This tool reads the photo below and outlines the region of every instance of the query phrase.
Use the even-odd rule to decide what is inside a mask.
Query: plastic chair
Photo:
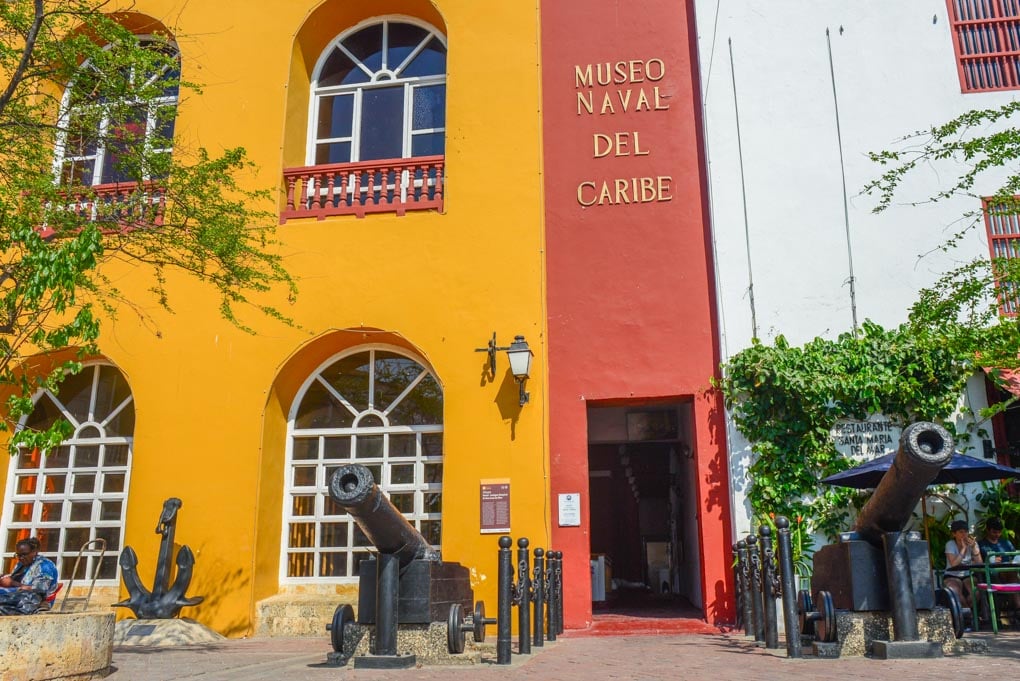
[[[992,576],[1007,570],[1013,572],[1020,572],[1020,551],[1012,552],[988,552],[984,566],[981,572],[984,578],[975,585],[978,592],[984,593],[988,604],[988,610],[993,632],[998,635],[999,622],[995,602],[995,595],[1001,593],[1020,593],[1020,583],[999,583],[993,582]],[[1002,558],[996,562],[995,558]]]

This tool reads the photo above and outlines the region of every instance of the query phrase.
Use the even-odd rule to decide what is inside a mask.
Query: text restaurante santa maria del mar
[[[663,59],[653,59],[597,63],[574,67],[577,116],[627,116],[669,110],[669,105],[664,102],[660,84],[667,72]],[[672,177],[668,175],[648,175],[631,177],[599,178],[583,181],[577,185],[577,203],[586,207],[672,201]],[[593,159],[650,156],[649,139],[642,139],[639,130],[606,130],[593,133],[592,138]]]

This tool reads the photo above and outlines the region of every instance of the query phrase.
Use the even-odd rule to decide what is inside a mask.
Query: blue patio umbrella
[[[986,460],[968,456],[956,452],[946,466],[942,468],[931,484],[947,484],[977,482],[1020,477],[1020,470]],[[875,488],[891,466],[896,455],[892,453],[861,464],[855,467],[827,477],[819,481],[824,484],[861,489]]]
[[[969,456],[956,452],[945,467],[943,467],[930,485],[977,482],[1020,477],[1020,470],[998,464],[990,461]],[[896,455],[894,452],[825,478],[819,481],[824,484],[861,489],[875,488],[892,465]],[[922,504],[922,514],[925,518],[924,527],[926,540],[928,539],[927,508],[927,494]]]

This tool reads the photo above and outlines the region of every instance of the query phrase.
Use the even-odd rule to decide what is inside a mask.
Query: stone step
[[[264,599],[256,604],[255,621],[256,637],[320,637],[327,639],[329,635],[325,626],[331,623],[337,606],[351,601],[339,595],[314,595],[280,594]],[[356,609],[356,603],[351,603]]]

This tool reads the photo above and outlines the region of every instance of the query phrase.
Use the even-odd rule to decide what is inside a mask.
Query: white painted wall
[[[882,171],[865,154],[895,147],[902,136],[950,119],[970,109],[991,107],[1014,100],[1020,92],[961,94],[945,0],[695,0],[712,217],[716,252],[723,359],[750,345],[752,334],[749,286],[752,272],[758,336],[768,343],[780,333],[796,345],[817,336],[832,338],[850,330],[852,321],[844,198],[833,86],[835,80],[846,179],[849,232],[855,274],[858,322],[869,319],[889,328],[903,322],[917,291],[948,269],[988,253],[983,224],[970,231],[958,249],[946,254],[936,249],[961,226],[961,215],[981,207],[977,197],[909,207],[937,187],[939,177],[954,177],[952,167],[930,168],[914,178],[900,202],[881,214],[871,213],[877,201],[860,190]],[[747,443],[730,427],[730,466],[734,492],[734,519],[737,532],[747,531],[742,491],[748,453]],[[993,176],[974,189],[978,195],[990,194],[998,188]],[[737,110],[743,163],[738,155]],[[826,37],[827,28],[831,39],[832,71]]]
[[[976,199],[919,207],[898,205],[879,215],[871,214],[875,199],[859,194],[863,186],[881,172],[865,153],[893,147],[902,135],[945,121],[969,109],[989,107],[1015,99],[1017,92],[961,95],[944,0],[697,0],[697,19],[714,228],[717,252],[726,357],[747,346],[752,336],[748,288],[747,242],[750,246],[759,336],[766,341],[781,333],[796,345],[817,336],[833,337],[852,328],[842,183],[826,32],[829,28],[842,135],[859,320],[869,318],[887,327],[902,322],[915,293],[949,266],[988,252],[982,231],[972,232],[960,250],[948,255],[933,251],[956,227],[961,214],[980,206]],[[739,112],[747,211],[746,237],[729,44],[731,40]],[[930,172],[913,184],[912,198],[935,186],[936,173]],[[978,193],[998,188],[991,182]]]

